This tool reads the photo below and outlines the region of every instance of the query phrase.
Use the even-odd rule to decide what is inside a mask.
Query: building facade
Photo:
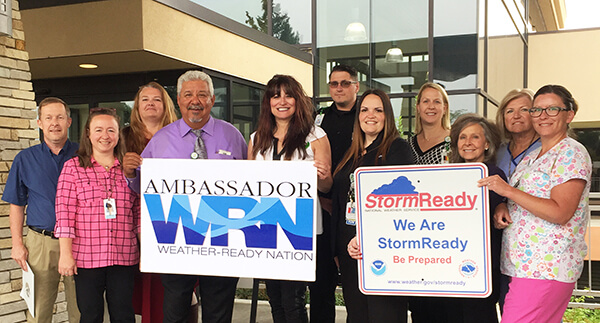
[[[359,71],[360,93],[370,88],[380,88],[391,96],[396,116],[401,116],[403,134],[414,133],[415,96],[420,86],[428,80],[442,84],[449,93],[452,118],[467,112],[476,112],[493,119],[499,102],[510,89],[526,87],[536,89],[547,83],[559,83],[570,89],[582,107],[572,125],[594,159],[594,181],[592,199],[600,199],[600,115],[595,110],[593,78],[600,70],[597,54],[600,45],[589,40],[600,37],[600,29],[559,32],[565,17],[564,0],[509,1],[493,0],[315,0],[307,1],[285,0],[126,0],[8,0],[12,5],[12,36],[0,36],[0,185],[4,184],[11,161],[19,150],[39,142],[36,127],[36,103],[49,96],[61,97],[71,106],[73,121],[69,136],[77,142],[91,107],[115,107],[124,123],[128,122],[134,96],[140,86],[155,80],[165,87],[175,101],[177,77],[187,69],[197,69],[207,72],[214,80],[216,100],[212,115],[233,123],[247,138],[255,128],[264,84],[275,74],[289,74],[298,79],[317,105],[329,105],[331,101],[326,84],[332,67],[340,63],[354,66]],[[23,322],[25,305],[19,297],[20,271],[10,256],[10,234],[8,220],[8,205],[0,203],[0,321]],[[62,295],[58,301],[55,322],[67,320]],[[592,248],[591,260],[600,260],[600,248]],[[591,239],[600,238],[600,230],[591,227]],[[92,64],[91,69],[83,69],[80,64]],[[594,207],[593,222],[600,211]]]

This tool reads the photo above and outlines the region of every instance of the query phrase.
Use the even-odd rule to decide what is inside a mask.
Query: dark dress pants
[[[198,282],[201,301],[202,319],[203,323],[228,323],[232,321],[232,317],[235,294],[238,278],[230,277],[202,276],[188,275],[161,274],[161,279],[164,289],[163,312],[164,316],[163,323],[185,323],[188,319],[193,290]]]
[[[317,235],[316,272],[316,282],[309,283],[310,295],[310,321],[316,323],[335,323],[335,292],[338,281],[338,270],[334,260],[333,253],[331,249],[330,238],[330,230],[331,224],[330,215],[323,209],[323,224],[324,230],[323,234]]]
[[[397,296],[377,296],[371,295],[367,296],[360,291],[358,283],[358,276],[357,261],[353,259],[347,253],[338,256],[340,266],[342,287],[347,313],[347,322],[352,323],[407,322],[407,297]]]
[[[81,313],[80,323],[102,323],[104,314],[104,295],[106,292],[106,300],[111,322],[116,323],[135,322],[135,316],[132,302],[135,272],[137,265],[132,266],[112,266],[90,269],[78,268],[78,273],[75,277],[77,303]]]
[[[306,283],[299,281],[271,280],[265,280],[267,293],[271,307],[271,311],[274,323],[308,323],[308,318],[305,305]]]

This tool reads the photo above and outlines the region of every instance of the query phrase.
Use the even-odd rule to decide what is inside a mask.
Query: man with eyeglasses
[[[332,70],[329,76],[329,92],[334,102],[329,106],[319,110],[316,119],[316,124],[326,131],[331,146],[332,168],[332,173],[350,146],[356,109],[357,95],[359,88],[357,77],[357,72],[353,67],[345,65],[337,65]],[[323,234],[317,235],[317,261],[316,282],[309,284],[311,301],[310,308],[310,318],[318,318],[319,322],[335,322],[335,289],[337,285],[338,273],[334,260],[333,250],[330,243],[331,239],[331,199],[329,194],[321,194],[320,198],[323,209]]]

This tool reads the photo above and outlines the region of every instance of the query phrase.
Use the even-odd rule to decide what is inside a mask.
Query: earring
[[[489,148],[487,147],[485,149],[487,152]]]

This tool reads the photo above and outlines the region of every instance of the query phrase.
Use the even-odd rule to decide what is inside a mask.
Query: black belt
[[[50,231],[48,230],[42,229],[29,225],[28,224],[28,228],[36,232],[50,237],[54,239],[59,239],[54,235],[54,231]]]

